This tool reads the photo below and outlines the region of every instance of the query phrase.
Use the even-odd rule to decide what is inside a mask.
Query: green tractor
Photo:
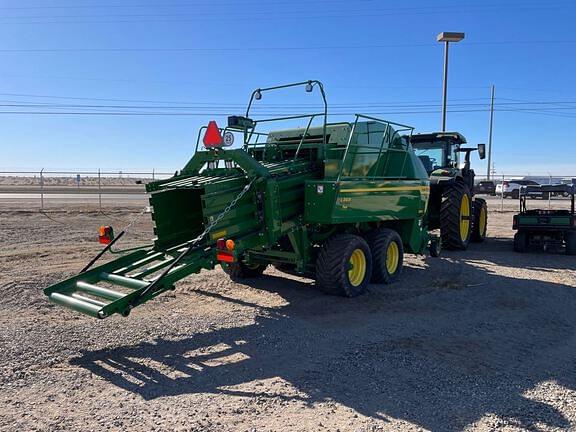
[[[440,229],[443,248],[454,250],[463,250],[467,249],[469,242],[482,242],[486,238],[487,222],[487,205],[485,200],[474,197],[474,171],[470,166],[470,156],[473,151],[478,151],[480,159],[485,159],[485,144],[479,144],[476,148],[470,147],[464,147],[466,140],[464,136],[457,132],[435,132],[411,135],[410,141],[414,150],[420,159],[429,175],[431,188],[429,203],[428,225],[431,230]]]

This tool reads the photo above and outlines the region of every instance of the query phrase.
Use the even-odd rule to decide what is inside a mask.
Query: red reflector
[[[206,147],[215,147],[223,145],[223,139],[220,133],[220,131],[215,121],[210,121],[206,130],[205,134],[203,138],[203,142]]]
[[[229,262],[235,262],[234,257],[232,254],[224,252],[219,252],[221,251],[217,252],[217,259],[218,261]]]

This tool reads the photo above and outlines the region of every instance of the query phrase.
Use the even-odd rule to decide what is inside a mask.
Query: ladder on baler
[[[199,272],[203,268],[213,268],[212,250],[201,245],[191,248],[187,243],[164,251],[158,251],[153,249],[137,251],[113,261],[86,271],[48,288],[44,291],[51,301],[85,314],[98,318],[105,318],[115,313],[127,316],[132,308],[147,301],[172,288],[174,283],[190,274]]]

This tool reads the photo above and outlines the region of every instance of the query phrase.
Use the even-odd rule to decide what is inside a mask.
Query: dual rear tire
[[[391,229],[381,228],[370,231],[364,238],[353,234],[338,234],[329,239],[322,247],[316,263],[316,278],[317,286],[323,291],[329,294],[350,297],[355,297],[365,292],[369,283],[391,283],[397,279],[401,273],[403,262],[403,247],[401,237]]]

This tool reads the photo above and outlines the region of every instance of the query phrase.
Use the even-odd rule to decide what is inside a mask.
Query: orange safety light
[[[230,251],[233,251],[235,247],[235,242],[231,239],[227,239],[225,243],[226,249]]]
[[[206,130],[203,140],[205,147],[220,147],[223,143],[223,139],[220,133],[220,131],[215,121],[210,121]]]
[[[99,243],[104,244],[109,244],[114,239],[114,235],[113,228],[110,226],[101,226],[99,229]]]

